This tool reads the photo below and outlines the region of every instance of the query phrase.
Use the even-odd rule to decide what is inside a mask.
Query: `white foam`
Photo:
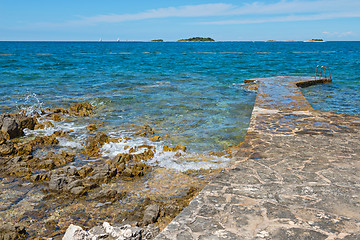
[[[180,171],[195,170],[215,168],[220,168],[225,167],[230,160],[229,158],[223,157],[212,156],[207,154],[193,153],[187,153],[180,150],[174,152],[170,151],[165,153],[163,150],[164,143],[162,141],[158,142],[152,142],[145,138],[141,137],[136,137],[126,141],[122,139],[118,142],[112,142],[105,144],[101,149],[101,155],[112,158],[119,154],[125,154],[129,153],[129,149],[133,147],[144,145],[149,145],[153,147],[155,154],[153,158],[146,161],[146,163],[152,166],[157,166]],[[132,154],[138,154],[144,152],[147,148],[140,148]]]

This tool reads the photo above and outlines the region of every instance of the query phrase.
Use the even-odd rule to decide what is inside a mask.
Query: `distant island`
[[[154,39],[156,40],[151,40],[151,42],[164,42],[164,40],[162,39]]]
[[[186,39],[181,39],[176,42],[215,42],[215,40],[209,37],[205,38],[203,37],[194,37]]]
[[[303,42],[326,42],[322,39],[310,39],[312,40],[307,40]]]

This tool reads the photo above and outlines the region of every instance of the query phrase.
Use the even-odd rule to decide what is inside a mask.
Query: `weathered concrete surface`
[[[315,83],[313,78],[285,77],[273,77],[275,78],[258,79],[258,92],[248,132],[232,166],[224,170],[196,196],[187,208],[182,212],[159,234],[156,239],[348,239],[360,239],[360,118],[352,116],[313,110],[296,86]]]

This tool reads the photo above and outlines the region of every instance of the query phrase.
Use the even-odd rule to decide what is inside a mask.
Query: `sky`
[[[327,41],[360,41],[360,0],[224,0],[100,0],[0,0],[0,41],[96,41],[100,39],[104,41],[147,41],[155,39],[162,39],[166,41],[174,41],[185,38],[196,37],[210,37],[218,41],[297,40],[301,41],[316,38],[321,38]]]

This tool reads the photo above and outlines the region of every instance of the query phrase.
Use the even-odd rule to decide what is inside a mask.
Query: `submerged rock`
[[[28,235],[28,234],[26,231],[25,227],[14,224],[8,223],[5,224],[0,226],[0,239],[9,240],[13,240],[26,239]]]
[[[159,205],[155,204],[151,204],[153,205],[150,205],[145,209],[143,219],[143,223],[144,225],[148,225],[154,223],[155,223],[158,218],[160,213],[160,209]]]

